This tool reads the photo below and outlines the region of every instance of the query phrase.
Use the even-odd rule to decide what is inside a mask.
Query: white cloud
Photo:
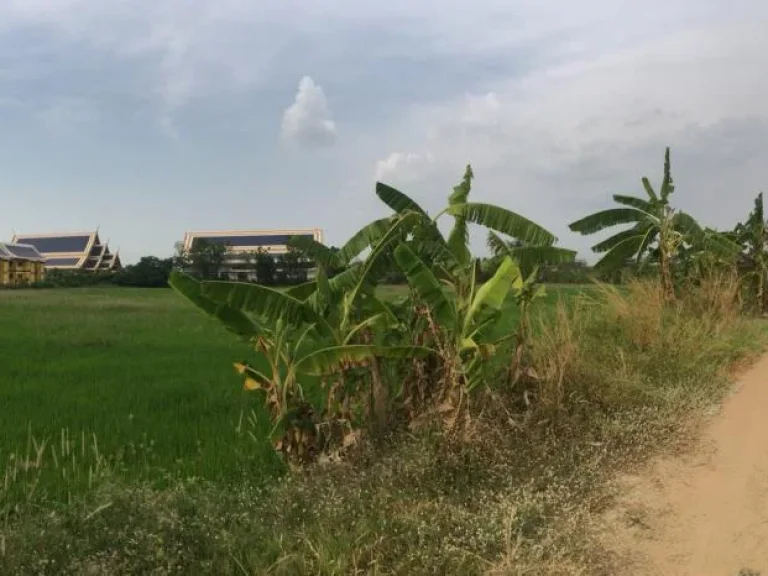
[[[316,146],[328,145],[336,139],[337,129],[329,107],[322,87],[316,84],[311,77],[305,76],[300,80],[294,103],[284,111],[282,123],[282,137],[287,140],[295,141],[301,145]]]
[[[405,183],[417,181],[426,176],[430,167],[435,164],[435,159],[431,152],[427,151],[422,153],[415,153],[411,152],[407,153],[396,152],[392,153],[386,158],[377,162],[375,174],[375,179],[378,181],[396,183]]]

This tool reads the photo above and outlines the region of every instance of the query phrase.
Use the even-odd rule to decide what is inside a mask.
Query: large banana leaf
[[[172,271],[169,280],[169,285],[177,292],[207,314],[215,318],[229,330],[243,337],[251,338],[259,335],[261,331],[258,325],[254,321],[241,311],[228,305],[215,302],[203,295],[202,283],[179,271]]]
[[[631,236],[624,238],[619,242],[615,244],[595,266],[596,269],[615,269],[624,266],[627,260],[637,255],[644,242],[645,234],[638,231],[637,233]]]
[[[313,296],[311,307],[320,315],[324,315],[333,303],[333,297],[327,276],[323,268],[322,267],[318,269],[316,279],[317,289]]]
[[[576,251],[566,249],[553,246],[514,246],[490,230],[488,234],[487,244],[492,253],[497,257],[510,256],[516,261],[525,275],[529,274],[534,267],[548,265],[554,265],[574,262],[576,255]]]
[[[385,329],[392,322],[396,320],[390,310],[370,316],[352,328],[344,338],[343,344],[348,345],[357,336],[369,328],[377,330],[380,329]]]
[[[631,196],[615,194],[613,196],[614,202],[640,210],[649,214],[653,214],[654,210],[654,205],[647,200]]]
[[[702,234],[699,248],[724,258],[735,258],[742,250],[741,246],[727,235],[715,230],[705,229]]]
[[[385,314],[387,322],[397,322],[397,318],[391,307],[384,303],[381,299],[376,296],[376,286],[369,286],[361,290],[359,302],[360,311],[364,314],[374,314],[376,315]]]
[[[392,224],[392,218],[383,218],[374,221],[365,226],[352,236],[342,247],[338,254],[340,261],[346,265],[368,248],[376,246],[390,228]]]
[[[463,334],[468,334],[470,327],[474,321],[477,313],[483,307],[489,307],[496,310],[500,310],[512,286],[513,281],[520,276],[520,269],[514,260],[508,256],[505,257],[492,278],[486,282],[480,287],[472,300],[469,310],[465,318],[464,325]]]
[[[313,310],[319,310],[323,309],[327,310],[328,306],[336,305],[343,294],[351,289],[356,285],[360,278],[362,273],[362,267],[359,263],[348,268],[330,279],[319,269],[317,278],[312,282],[300,285],[297,289],[307,286],[300,291],[291,289],[285,291],[286,294],[300,300],[304,300],[306,305]],[[327,287],[328,292],[321,295],[319,290],[321,283]],[[325,302],[324,308],[319,302],[324,298]],[[309,293],[306,297],[302,297],[305,293]]]
[[[332,294],[340,294],[351,290],[358,282],[363,273],[364,269],[363,264],[355,264],[335,276],[329,280],[329,284]]]
[[[395,259],[406,277],[411,288],[425,304],[429,307],[434,319],[439,325],[457,328],[457,311],[454,302],[448,298],[442,286],[432,272],[407,245],[401,244],[395,250]]]
[[[664,175],[660,192],[661,199],[666,202],[669,196],[674,192],[674,183],[671,175],[670,154],[670,150],[668,146],[665,151],[664,171]]]
[[[553,245],[556,240],[555,236],[539,225],[520,215],[498,206],[482,203],[467,203],[451,206],[446,210],[451,215],[464,217],[469,221],[483,226],[517,239],[528,245]]]
[[[763,226],[765,222],[764,213],[763,194],[764,193],[760,192],[755,199],[755,207],[753,213],[755,219],[763,223]]]
[[[644,236],[639,248],[638,249],[636,255],[636,260],[639,264],[642,258],[648,251],[650,246],[658,239],[660,233],[659,226],[651,225],[646,228],[641,228],[638,230],[644,232]]]
[[[569,227],[572,231],[586,235],[598,232],[606,228],[612,227],[621,224],[634,223],[643,221],[648,216],[643,212],[633,208],[615,208],[598,212],[587,216],[570,224]]]
[[[353,305],[359,295],[367,284],[375,284],[374,280],[388,269],[390,261],[387,256],[392,250],[394,243],[402,238],[404,233],[410,232],[417,223],[424,218],[419,212],[405,211],[392,221],[390,228],[373,249],[368,257],[361,267],[360,274],[353,288],[346,295],[349,306]]]
[[[641,180],[645,190],[652,202],[657,202],[659,199],[648,178],[644,176]]]
[[[455,273],[459,273],[468,263],[468,261],[462,264],[438,228],[436,221],[425,217],[418,224],[414,230],[412,242],[421,258],[436,264],[440,264],[447,269]]]
[[[250,312],[272,324],[280,319],[285,325],[296,326],[316,320],[316,316],[309,306],[305,306],[303,302],[284,293],[261,285],[236,282],[214,281],[203,283],[203,296],[215,302],[225,304],[242,311]]]
[[[381,200],[388,206],[397,213],[400,214],[406,211],[412,211],[417,212],[423,215],[427,215],[426,211],[421,208],[417,203],[405,194],[394,188],[380,182],[376,182],[376,193]]]
[[[345,264],[339,256],[339,254],[335,252],[328,247],[311,237],[305,236],[292,236],[288,242],[288,246],[295,248],[301,252],[318,265],[328,268],[334,268],[341,267]]]
[[[467,219],[463,214],[456,214],[454,217],[454,226],[448,238],[448,245],[454,257],[464,266],[468,265],[471,258],[471,254],[468,247],[469,233]],[[466,204],[471,190],[471,180],[473,176],[471,168],[468,164],[463,180],[459,185],[455,187],[449,198],[449,206],[454,206]]]
[[[412,346],[393,347],[369,345],[348,345],[330,347],[317,350],[301,358],[296,364],[297,371],[311,375],[319,375],[331,374],[348,368],[367,365],[374,358],[380,357],[387,358],[412,358],[425,357],[433,352],[428,348]]]
[[[608,251],[625,240],[641,234],[645,234],[649,227],[643,223],[641,223],[629,229],[619,232],[592,246],[592,251],[596,253],[602,253]]]
[[[692,238],[701,238],[704,232],[698,222],[690,215],[684,212],[677,212],[672,217],[671,222],[675,229],[683,234],[687,235]]]
[[[310,281],[287,288],[284,293],[299,300],[305,300],[311,296],[317,289],[317,283],[314,281]]]

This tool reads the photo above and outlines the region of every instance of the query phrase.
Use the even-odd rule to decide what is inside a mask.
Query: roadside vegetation
[[[543,270],[573,266],[575,253],[562,247],[547,229],[506,208],[471,200],[473,172],[469,166],[438,215],[429,215],[413,198],[380,182],[375,189],[389,213],[362,228],[339,249],[296,238],[293,249],[319,266],[314,280],[279,290],[265,285],[209,280],[175,271],[169,276],[173,289],[205,314],[184,316],[175,302],[135,341],[145,352],[129,364],[105,350],[91,376],[91,399],[112,394],[109,377],[129,371],[135,381],[156,382],[135,391],[147,404],[158,402],[154,384],[190,392],[189,407],[206,394],[225,396],[238,378],[244,419],[206,428],[220,416],[208,407],[194,425],[176,430],[177,443],[198,442],[199,469],[157,464],[153,473],[133,475],[104,448],[110,429],[86,439],[29,437],[27,448],[6,455],[5,486],[0,494],[0,568],[4,573],[353,574],[615,574],[622,561],[603,552],[592,525],[610,502],[610,474],[640,462],[651,452],[674,444],[697,413],[723,395],[733,368],[764,348],[767,332],[753,316],[765,309],[765,223],[760,195],[746,223],[725,234],[705,227],[672,204],[674,186],[668,150],[658,191],[644,178],[645,197],[613,196],[619,207],[586,216],[570,226],[576,233],[593,234],[622,224],[626,228],[593,246],[602,256],[595,270],[624,280],[621,286],[596,283],[576,289],[552,289],[543,284]],[[244,421],[253,424],[225,482],[216,475],[223,455],[241,440]],[[64,478],[81,477],[82,488],[68,493],[40,489],[51,470]],[[472,225],[486,229],[490,259],[472,256],[467,233]],[[176,322],[189,323],[182,340],[167,338]],[[407,283],[394,291],[385,282],[398,275]],[[447,237],[437,227],[441,218],[453,221]],[[103,296],[104,306],[114,306],[118,296]],[[20,422],[16,422],[14,444],[20,446]],[[60,372],[77,379],[75,366]],[[158,430],[163,413],[146,430]],[[169,446],[154,434],[145,440]],[[15,294],[0,305],[12,309]]]

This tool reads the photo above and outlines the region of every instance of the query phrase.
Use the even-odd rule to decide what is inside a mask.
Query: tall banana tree
[[[412,199],[402,192],[383,183],[377,183],[376,193],[397,214],[414,214],[421,217],[415,229],[394,251],[395,260],[407,279],[417,306],[424,306],[434,343],[444,366],[442,404],[449,415],[449,421],[454,422],[464,413],[466,395],[480,384],[484,361],[494,354],[501,339],[494,340],[495,328],[509,323],[510,310],[502,305],[512,289],[519,289],[525,284],[515,257],[527,256],[526,263],[540,261],[544,254],[561,261],[572,261],[576,253],[554,247],[556,238],[544,228],[520,215],[495,205],[469,202],[473,174],[471,166],[467,166],[463,178],[449,196],[447,206],[433,218]],[[494,276],[482,286],[477,283],[480,261],[472,256],[468,243],[470,223],[481,225],[497,233],[519,240],[526,247],[523,252],[505,254]],[[446,239],[438,229],[437,222],[444,215],[453,217],[453,227]],[[508,333],[502,339],[512,338]]]
[[[666,299],[674,299],[672,264],[674,255],[685,241],[687,235],[700,229],[693,218],[684,212],[676,211],[670,203],[670,197],[675,190],[670,165],[670,149],[666,148],[662,183],[658,194],[646,176],[641,179],[647,198],[616,194],[612,197],[620,207],[600,211],[569,224],[570,229],[583,235],[590,235],[615,226],[630,224],[630,227],[594,245],[592,251],[605,254],[596,265],[597,270],[623,267],[629,259],[635,258],[639,263],[649,253],[657,256],[660,269],[662,293]]]
[[[752,284],[759,313],[765,313],[768,306],[768,302],[766,298],[766,278],[768,274],[768,227],[765,216],[762,191],[755,199],[754,207],[745,223],[739,223],[734,230],[733,238],[739,245],[742,251],[742,267],[746,269],[745,277]]]

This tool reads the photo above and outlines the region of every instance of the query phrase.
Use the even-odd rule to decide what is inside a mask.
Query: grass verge
[[[266,487],[244,481],[226,487],[201,480],[178,480],[160,490],[140,481],[127,482],[103,468],[91,491],[63,506],[36,507],[34,498],[4,515],[1,544],[0,571],[5,574],[51,573],[134,574],[616,574],[620,568],[590,532],[591,520],[612,502],[606,482],[616,470],[641,463],[650,453],[675,444],[701,409],[722,397],[735,365],[762,351],[767,335],[763,323],[743,319],[735,306],[733,279],[722,277],[688,288],[676,306],[663,305],[654,284],[636,283],[621,291],[603,288],[559,309],[535,330],[531,351],[534,376],[522,391],[490,386],[475,418],[472,433],[459,438],[428,431],[393,438],[382,447],[363,446],[350,460],[316,467]]]

